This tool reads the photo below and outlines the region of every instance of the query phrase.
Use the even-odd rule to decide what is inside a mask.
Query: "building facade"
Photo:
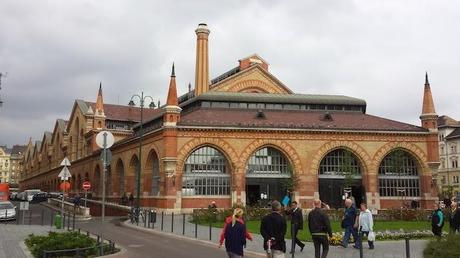
[[[439,146],[440,166],[438,172],[438,182],[439,190],[445,195],[451,195],[458,196],[460,192],[460,170],[459,166],[460,154],[460,122],[447,116],[441,116],[438,121],[439,139]]]
[[[0,182],[3,183],[9,182],[10,168],[11,165],[10,160],[10,156],[11,156],[6,146],[2,146],[1,148],[0,146]]]
[[[111,147],[112,159],[106,177],[106,193],[109,199],[117,202],[122,195],[140,192],[141,206],[176,211],[187,212],[194,208],[206,207],[213,200],[220,207],[228,207],[236,203],[264,206],[272,199],[281,199],[288,191],[304,207],[310,207],[316,197],[335,207],[341,206],[344,193],[354,196],[357,202],[366,201],[370,207],[381,209],[403,206],[415,199],[425,208],[430,208],[437,197],[434,177],[439,166],[438,117],[435,112],[430,86],[426,77],[420,127],[367,114],[365,100],[345,96],[300,94],[294,93],[269,71],[269,63],[256,54],[240,59],[237,66],[212,80],[209,77],[208,43],[210,31],[205,24],[200,24],[195,31],[197,38],[195,86],[178,97],[174,67],[171,73],[166,104],[153,109],[145,109],[143,127],[139,127],[139,109],[126,106],[103,104],[101,87],[95,104],[77,99],[68,121],[58,120],[53,131],[39,143],[29,143],[24,159],[25,175],[21,180],[21,188],[40,188],[46,190],[56,190],[59,184],[57,176],[61,168],[59,164],[65,155],[71,159],[72,191],[79,193],[83,180],[92,181],[92,198],[100,198],[102,189],[100,151],[94,144],[94,136],[103,129],[109,130],[116,136],[116,143]],[[142,139],[142,156],[139,151],[139,139]]]
[[[23,168],[23,160],[24,156],[23,156],[25,149],[26,151],[26,146],[24,145],[14,145],[11,150],[10,157],[10,168],[9,179],[9,183],[13,185],[17,185],[19,183],[21,174],[22,174]]]

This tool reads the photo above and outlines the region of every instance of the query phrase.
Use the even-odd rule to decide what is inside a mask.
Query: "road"
[[[220,249],[216,245],[212,245],[202,242],[180,238],[159,233],[148,233],[130,228],[119,226],[120,218],[111,217],[105,219],[103,235],[105,239],[110,239],[122,247],[126,251],[112,257],[119,258],[143,258],[147,257],[162,258],[185,258],[200,258],[204,257],[209,258],[227,257],[224,248]],[[43,225],[50,225],[53,212],[48,208],[39,204],[30,204],[30,211],[25,214],[25,224],[31,223],[33,225],[41,225],[43,220]],[[95,234],[100,235],[101,231],[101,223],[100,218],[94,218],[88,221],[76,221],[75,227]],[[252,256],[246,253],[245,257],[261,257],[259,256]],[[9,223],[16,223],[15,220]],[[44,216],[42,220],[42,213]]]

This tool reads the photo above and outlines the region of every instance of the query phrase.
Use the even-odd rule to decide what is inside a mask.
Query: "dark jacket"
[[[299,230],[303,229],[303,218],[302,209],[297,207],[296,209],[292,209],[287,212],[287,214],[291,216],[291,224],[297,225],[297,227]]]
[[[231,252],[240,256],[243,256],[243,248],[246,244],[246,227],[244,224],[237,220],[235,224],[232,226],[231,222],[227,227],[224,235],[225,239],[225,244],[226,250],[227,252]]]
[[[323,233],[328,234],[331,238],[332,236],[332,231],[329,218],[328,217],[320,208],[314,208],[308,215],[308,224],[309,230],[311,234]]]
[[[356,207],[352,206],[348,208],[346,208],[343,219],[342,224],[344,228],[351,227],[355,224],[357,213]]]
[[[275,250],[279,250],[286,253],[286,245],[284,237],[286,233],[286,221],[283,216],[276,212],[272,212],[272,213],[265,216],[262,220],[260,228],[260,232],[264,240],[263,246],[265,251],[267,248],[267,241],[272,238],[275,238],[274,243],[272,243],[271,249]]]
[[[457,207],[454,213],[453,213],[451,221],[452,225],[452,229],[455,230],[459,231],[460,227],[460,209],[458,208]]]
[[[442,228],[444,224],[444,215],[441,209],[436,209],[438,210],[433,211],[431,219],[432,227],[435,227]]]

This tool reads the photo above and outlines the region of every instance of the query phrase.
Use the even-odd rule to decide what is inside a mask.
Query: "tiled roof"
[[[270,110],[263,110],[264,118],[256,118],[258,110],[238,109],[214,109],[202,108],[183,115],[178,125],[189,126],[246,127],[269,128],[288,128],[311,129],[351,130],[391,131],[418,132],[426,132],[426,129],[417,126],[391,120],[358,112],[330,112],[331,119],[327,119],[325,112],[311,111]]]
[[[438,117],[438,126],[451,126],[455,127],[460,126],[460,121],[458,121],[446,115],[443,115]]]
[[[460,136],[460,127],[458,128],[457,128],[447,136],[446,135],[446,139],[448,139],[459,138]]]
[[[22,154],[26,151],[27,147],[26,145],[15,145],[12,147],[11,154],[16,155]]]
[[[140,122],[140,107],[133,107],[121,105],[108,104],[104,104],[104,112],[106,119],[111,120],[123,121],[127,121]],[[161,109],[144,108],[143,118],[145,122],[146,121],[160,113],[161,113]],[[94,111],[96,103],[90,102],[86,102]]]

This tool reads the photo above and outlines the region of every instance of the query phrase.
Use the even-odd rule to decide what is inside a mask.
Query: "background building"
[[[21,180],[21,188],[58,189],[59,183],[57,176],[61,169],[59,165],[65,155],[72,161],[72,192],[80,192],[82,182],[87,179],[93,183],[92,194],[94,198],[100,198],[102,191],[100,151],[94,143],[95,135],[104,128],[114,133],[117,142],[111,147],[113,156],[107,173],[106,192],[109,200],[118,201],[123,194],[135,194],[139,189],[141,206],[188,212],[194,208],[206,207],[213,200],[220,207],[229,207],[236,203],[264,206],[272,199],[281,199],[289,190],[294,198],[304,207],[311,207],[313,199],[320,198],[334,207],[342,206],[342,195],[346,193],[354,196],[357,202],[367,201],[371,208],[409,207],[412,200],[419,201],[422,208],[431,208],[438,195],[434,179],[439,165],[438,120],[427,75],[425,81],[420,127],[366,114],[367,104],[364,100],[346,96],[298,94],[293,92],[269,71],[269,63],[256,54],[240,59],[237,66],[210,81],[209,74],[208,42],[210,31],[205,23],[195,30],[197,37],[195,86],[178,97],[174,65],[169,81],[169,90],[165,105],[145,110],[142,127],[135,123],[140,121],[140,109],[128,106],[104,104],[101,86],[95,103],[77,99],[68,120],[57,120],[52,132],[44,134],[42,141],[29,143],[24,158],[24,176]],[[142,157],[139,152],[139,140],[142,139]]]
[[[0,180],[2,183],[9,182],[10,168],[10,156],[11,156],[6,146],[1,146],[0,149]]]
[[[19,179],[23,170],[23,154],[26,149],[27,146],[23,145],[14,145],[11,150],[10,155],[10,173],[9,180],[10,184],[12,184],[16,185],[19,183]]]
[[[440,190],[445,196],[458,195],[460,192],[460,170],[459,166],[460,154],[460,122],[447,116],[441,116],[438,121],[439,139],[439,147],[440,165],[438,173],[438,183]]]

